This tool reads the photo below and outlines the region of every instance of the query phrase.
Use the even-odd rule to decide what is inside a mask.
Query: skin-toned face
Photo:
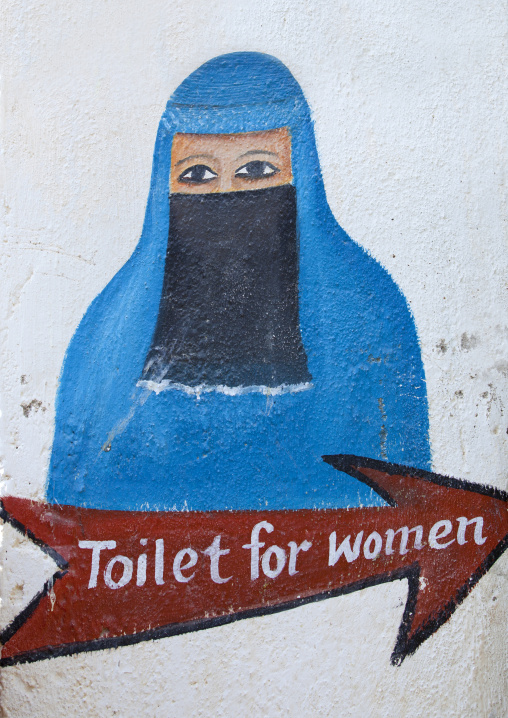
[[[170,193],[198,194],[228,192],[260,189],[287,184],[292,181],[291,153],[291,138],[287,127],[267,131],[236,134],[197,134],[175,133],[173,141],[171,158]]]

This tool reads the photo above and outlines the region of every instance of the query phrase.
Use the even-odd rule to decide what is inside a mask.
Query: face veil
[[[291,72],[277,59],[261,53],[240,52],[214,58],[197,69],[175,90],[161,117],[154,150],[151,180],[142,233],[135,251],[89,306],[68,347],[60,376],[47,493],[50,502],[106,509],[189,510],[193,511],[334,508],[383,503],[368,487],[337,472],[321,459],[326,454],[352,454],[430,469],[426,384],[416,329],[403,294],[384,268],[340,228],[328,205],[321,173],[310,111],[302,91]],[[169,194],[173,140],[176,134],[217,135],[268,131],[285,127],[291,138],[292,183],[264,189],[208,194]]]
[[[296,224],[297,212],[295,188],[290,184],[265,189],[211,194],[174,194],[170,196],[170,228],[161,303],[153,340],[141,379],[155,382],[187,386],[270,387],[305,385],[311,380],[300,332],[298,304],[298,250]]]

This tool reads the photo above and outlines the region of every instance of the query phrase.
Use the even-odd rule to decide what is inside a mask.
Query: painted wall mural
[[[327,204],[308,105],[294,77],[277,59],[258,53],[236,53],[215,58],[192,73],[173,94],[161,119],[155,145],[151,183],[142,235],[133,255],[89,307],[66,352],[57,401],[55,430],[45,504],[8,496],[3,502],[2,517],[37,543],[58,564],[54,576],[1,636],[3,665],[163,637],[281,610],[405,577],[409,582],[409,595],[392,661],[398,664],[444,623],[508,544],[507,496],[498,490],[432,473],[425,378],[415,324],[403,294],[383,267],[348,236],[337,223]]]

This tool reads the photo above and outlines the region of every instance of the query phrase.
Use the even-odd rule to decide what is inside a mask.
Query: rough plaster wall
[[[66,0],[5,0],[1,41],[4,211],[1,263],[1,429],[5,493],[42,498],[52,433],[57,380],[65,348],[86,307],[129,256],[139,237],[147,194],[156,127],[167,98],[180,81],[205,60],[226,51],[257,50],[274,54],[287,64],[301,84],[314,112],[319,150],[329,202],[343,228],[387,267],[411,303],[420,335],[427,377],[435,471],[506,488],[508,377],[506,202],[506,62],[507,4],[502,0],[399,2],[392,0],[357,0],[173,1],[92,0],[79,6]],[[407,595],[404,581],[272,616],[138,646],[3,669],[2,709],[5,716],[443,716],[500,718],[508,714],[505,626],[508,616],[505,555],[444,627],[398,669],[388,663]],[[21,575],[32,558],[20,551],[14,569]]]

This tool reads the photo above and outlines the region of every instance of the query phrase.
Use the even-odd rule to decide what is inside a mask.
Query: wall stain
[[[22,402],[21,407],[24,415],[27,419],[31,414],[33,412],[38,412],[39,410],[46,411],[46,407],[42,405],[42,401],[34,398],[29,402]]]
[[[378,398],[378,403],[383,423],[380,430],[379,434],[380,438],[380,443],[381,455],[382,459],[387,460],[388,458],[386,449],[387,437],[387,432],[385,424],[387,417],[385,410],[384,402],[382,398]]]
[[[465,331],[461,336],[461,350],[468,351],[476,347],[478,343],[478,338],[472,333],[469,337]]]
[[[499,372],[506,378],[508,378],[508,362],[504,361],[495,364],[494,368]]]

